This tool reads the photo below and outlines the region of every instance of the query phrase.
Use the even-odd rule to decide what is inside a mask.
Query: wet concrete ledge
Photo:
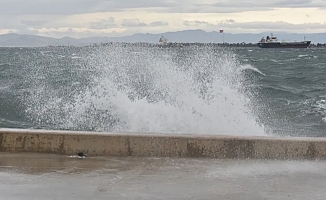
[[[209,135],[171,134],[123,133],[76,132],[72,131],[27,130],[25,129],[0,129],[0,152],[26,152],[49,153],[72,155],[81,152],[85,153],[89,156],[129,156],[152,157],[188,157],[230,159],[326,159],[326,138],[312,138],[304,137],[300,138],[288,137],[283,137],[231,136]]]

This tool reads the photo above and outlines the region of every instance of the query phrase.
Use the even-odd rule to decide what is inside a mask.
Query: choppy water
[[[194,47],[163,49],[151,47],[110,46],[108,47],[63,47],[41,48],[0,48],[0,127],[13,128],[31,128],[123,132],[189,133],[231,135],[267,135],[326,136],[326,63],[325,49],[276,49],[242,48],[231,49],[207,47]]]

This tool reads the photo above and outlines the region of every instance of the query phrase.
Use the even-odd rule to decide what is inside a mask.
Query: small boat
[[[183,47],[183,44],[182,43],[178,43],[174,42],[175,43],[169,42],[168,41],[164,36],[161,36],[157,45],[157,46],[161,48],[165,47],[163,48],[168,48],[181,47],[179,48]]]
[[[271,36],[267,36],[266,39],[264,37],[257,43],[258,47],[263,48],[308,48],[310,45],[311,41],[305,41],[307,40],[301,41],[292,41],[294,42],[288,41],[278,41],[277,37],[276,37],[272,35]]]
[[[168,44],[168,40],[163,36],[161,36],[160,40],[159,38],[159,43],[157,44],[162,45],[164,46]]]

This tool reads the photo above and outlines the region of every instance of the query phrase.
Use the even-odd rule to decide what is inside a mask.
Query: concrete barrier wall
[[[250,137],[228,136],[209,135],[153,134],[129,133],[109,133],[87,132],[54,131],[36,130],[0,129],[0,151],[5,152],[26,152],[49,153],[63,154],[72,155],[81,152],[85,153],[89,156],[142,156],[146,157],[150,156],[157,157],[199,157],[210,158],[233,159],[326,159],[326,138],[288,138],[266,137]]]

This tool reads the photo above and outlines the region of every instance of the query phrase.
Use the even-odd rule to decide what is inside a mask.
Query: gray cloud
[[[227,33],[239,33],[262,32],[297,32],[301,32],[301,30],[316,29],[324,29],[326,23],[313,23],[293,24],[281,21],[275,22],[260,22],[258,21],[254,22],[250,22],[240,23],[235,21],[231,23],[226,22],[227,21],[223,21],[215,23],[210,23],[202,21],[186,21],[185,24],[195,25],[192,27],[189,26],[189,29],[194,29],[196,24],[202,25],[201,29],[208,31],[217,31],[223,29]],[[109,34],[105,33],[95,33],[88,30],[81,32],[76,31],[72,28],[67,31],[55,30],[47,33],[48,36],[55,37],[62,37],[66,36],[75,37],[106,36],[121,36],[121,33],[116,33],[114,32]],[[134,31],[139,32],[145,29],[141,28],[148,28],[151,26],[146,24],[146,27],[143,27],[138,24],[144,24],[137,20],[133,21],[138,23],[135,24],[129,23],[130,27],[126,30],[125,34],[129,35],[135,33]],[[38,34],[37,30],[33,31],[27,31],[20,31],[17,33],[32,34]]]
[[[157,8],[172,7],[177,5],[173,1],[163,0],[140,0],[136,1],[132,0],[35,0],[31,1],[23,0],[0,0],[0,13],[3,15],[24,15],[28,14],[33,15],[67,15],[87,13],[100,12],[125,11],[125,9],[142,8]]]
[[[268,1],[260,1],[250,0],[240,1],[242,2],[235,0],[231,0],[224,2],[220,2],[210,5],[217,7],[222,7],[237,8],[242,7],[247,8],[245,7],[260,8],[287,8],[306,7],[326,7],[326,3],[325,1],[315,0],[288,0]]]
[[[209,25],[213,26],[229,28],[234,29],[234,28],[238,28],[246,30],[247,29],[266,30],[280,30],[284,31],[291,30],[310,29],[321,29],[325,28],[326,24],[324,23],[311,23],[293,24],[286,22],[282,21],[272,22],[261,22],[255,21],[257,22],[232,23],[227,23],[221,22],[215,25],[211,24]]]
[[[226,23],[235,23],[235,20],[231,19],[229,19],[222,22]]]
[[[96,6],[96,10],[103,12],[114,11],[122,11],[127,9],[142,8],[167,8],[174,7],[178,5],[175,1],[165,0],[137,0],[139,1],[131,0],[105,0],[107,1],[103,1]]]
[[[123,27],[129,33],[151,30],[159,30],[159,26],[168,26],[169,22],[160,21],[156,21],[149,23],[145,23],[136,18],[138,16],[126,16],[126,18],[134,17],[137,19],[124,19],[120,25],[114,18],[104,19],[100,19],[96,22],[92,22],[88,24],[76,23],[66,20],[65,16],[90,13],[103,12],[112,12],[136,9],[139,8],[151,8],[151,10],[160,13],[234,13],[239,12],[260,10],[258,11],[270,10],[277,8],[313,8],[326,9],[326,0],[284,0],[268,1],[246,0],[241,1],[237,0],[211,1],[211,4],[206,3],[210,1],[190,0],[186,1],[174,0],[98,0],[0,0],[0,29],[12,29],[16,30],[20,33],[38,33],[36,29],[44,28],[45,29],[51,29],[68,27],[71,28],[88,28],[89,32],[86,31],[81,33],[72,29],[68,32],[62,32],[62,29],[53,32],[53,34],[60,34],[83,35],[81,34],[89,35],[93,34],[99,30]],[[199,28],[213,30],[220,27],[231,30],[242,29],[243,31],[250,30],[281,29],[285,30],[324,29],[326,25],[317,23],[296,25],[284,22],[256,22],[238,23],[232,19],[228,19],[214,24],[199,20],[191,21],[184,21],[183,25],[190,28]],[[168,27],[163,30],[168,30]]]
[[[271,6],[275,7],[281,5],[282,8],[299,8],[316,7],[326,7],[326,3],[325,1],[317,0],[290,0],[282,1],[278,0],[280,1],[272,2],[271,0],[270,5]]]
[[[139,21],[139,19],[124,19],[121,25],[124,27],[144,27],[148,26],[147,24]]]
[[[101,21],[97,22],[92,22],[89,24],[89,28],[91,29],[95,29],[99,30],[104,29],[117,27],[119,25],[115,24],[115,19],[113,17],[109,17],[111,18],[104,20],[103,18]]]
[[[21,23],[27,26],[34,27],[40,27],[44,26],[45,23],[46,25],[47,21],[39,20],[22,20]]]
[[[85,13],[94,11],[94,5],[98,4],[102,0],[91,0],[93,1],[85,0],[68,0],[70,1],[64,0],[35,0],[31,1],[23,0],[0,0],[0,13],[3,15],[27,15],[25,14],[34,15],[65,15]]]
[[[39,34],[39,31],[35,30],[28,30],[24,29],[26,30],[20,30],[16,33],[23,34],[28,34],[35,35]]]
[[[201,27],[201,28],[206,29],[216,30],[223,29],[227,31],[228,30],[231,32],[235,30],[242,30],[242,32],[249,32],[253,30],[256,31],[262,31],[260,32],[271,30],[286,31],[291,30],[314,29],[324,29],[326,25],[326,23],[311,23],[293,24],[286,22],[282,21],[272,22],[261,22],[257,21],[251,22],[243,22],[239,23],[232,19],[228,19],[230,20],[226,20],[220,21],[216,23],[210,23],[203,21],[184,21],[184,25],[190,27],[202,26]]]
[[[164,26],[168,26],[169,24],[170,23],[160,21],[156,21],[149,24],[149,26],[153,27]]]
[[[256,31],[260,31],[262,32],[268,30],[286,31],[290,30],[319,29],[325,29],[326,23],[311,23],[293,24],[286,22],[282,21],[272,22],[262,22],[258,21],[250,22],[243,22],[239,23],[232,19],[228,19],[230,20],[225,20],[215,23],[215,24],[202,21],[185,21],[183,25],[190,26],[203,25],[202,28],[207,29],[215,30],[224,29],[225,31],[229,30],[231,33],[233,30],[237,30],[242,29],[242,32],[249,32],[253,30]]]
[[[195,20],[196,21],[184,21],[183,25],[184,24],[186,26],[190,26],[205,25],[209,25],[209,23],[208,22]]]
[[[268,1],[246,0],[238,1],[240,0],[228,0],[210,4],[204,3],[199,3],[200,1],[195,2],[192,4],[184,4],[181,8],[179,4],[177,7],[174,7],[167,11],[174,12],[185,12],[208,13],[231,13],[247,11],[261,11],[272,10],[276,8],[315,8],[326,9],[326,1],[320,0],[290,0]]]
[[[144,8],[157,8],[157,12],[175,12],[179,13],[186,12],[204,13],[209,12],[218,12],[222,13],[235,12],[254,10],[269,10],[275,8],[297,8],[302,7],[306,8],[313,7],[322,9],[326,8],[326,1],[322,0],[279,0],[275,1],[235,0],[220,1],[216,3],[208,4],[198,0],[179,1],[169,0],[137,0],[139,1],[131,0],[67,0],[35,0],[31,1],[23,0],[0,0],[0,11],[1,15],[24,15],[28,14],[33,15],[67,15],[87,13],[98,12],[104,12],[123,11],[127,9]]]
[[[121,26],[126,27],[131,27],[129,28],[138,27],[154,27],[163,26],[167,26],[168,24],[167,22],[159,21],[157,21],[147,24],[143,22],[142,22],[138,19],[124,19],[122,23],[121,22]]]

